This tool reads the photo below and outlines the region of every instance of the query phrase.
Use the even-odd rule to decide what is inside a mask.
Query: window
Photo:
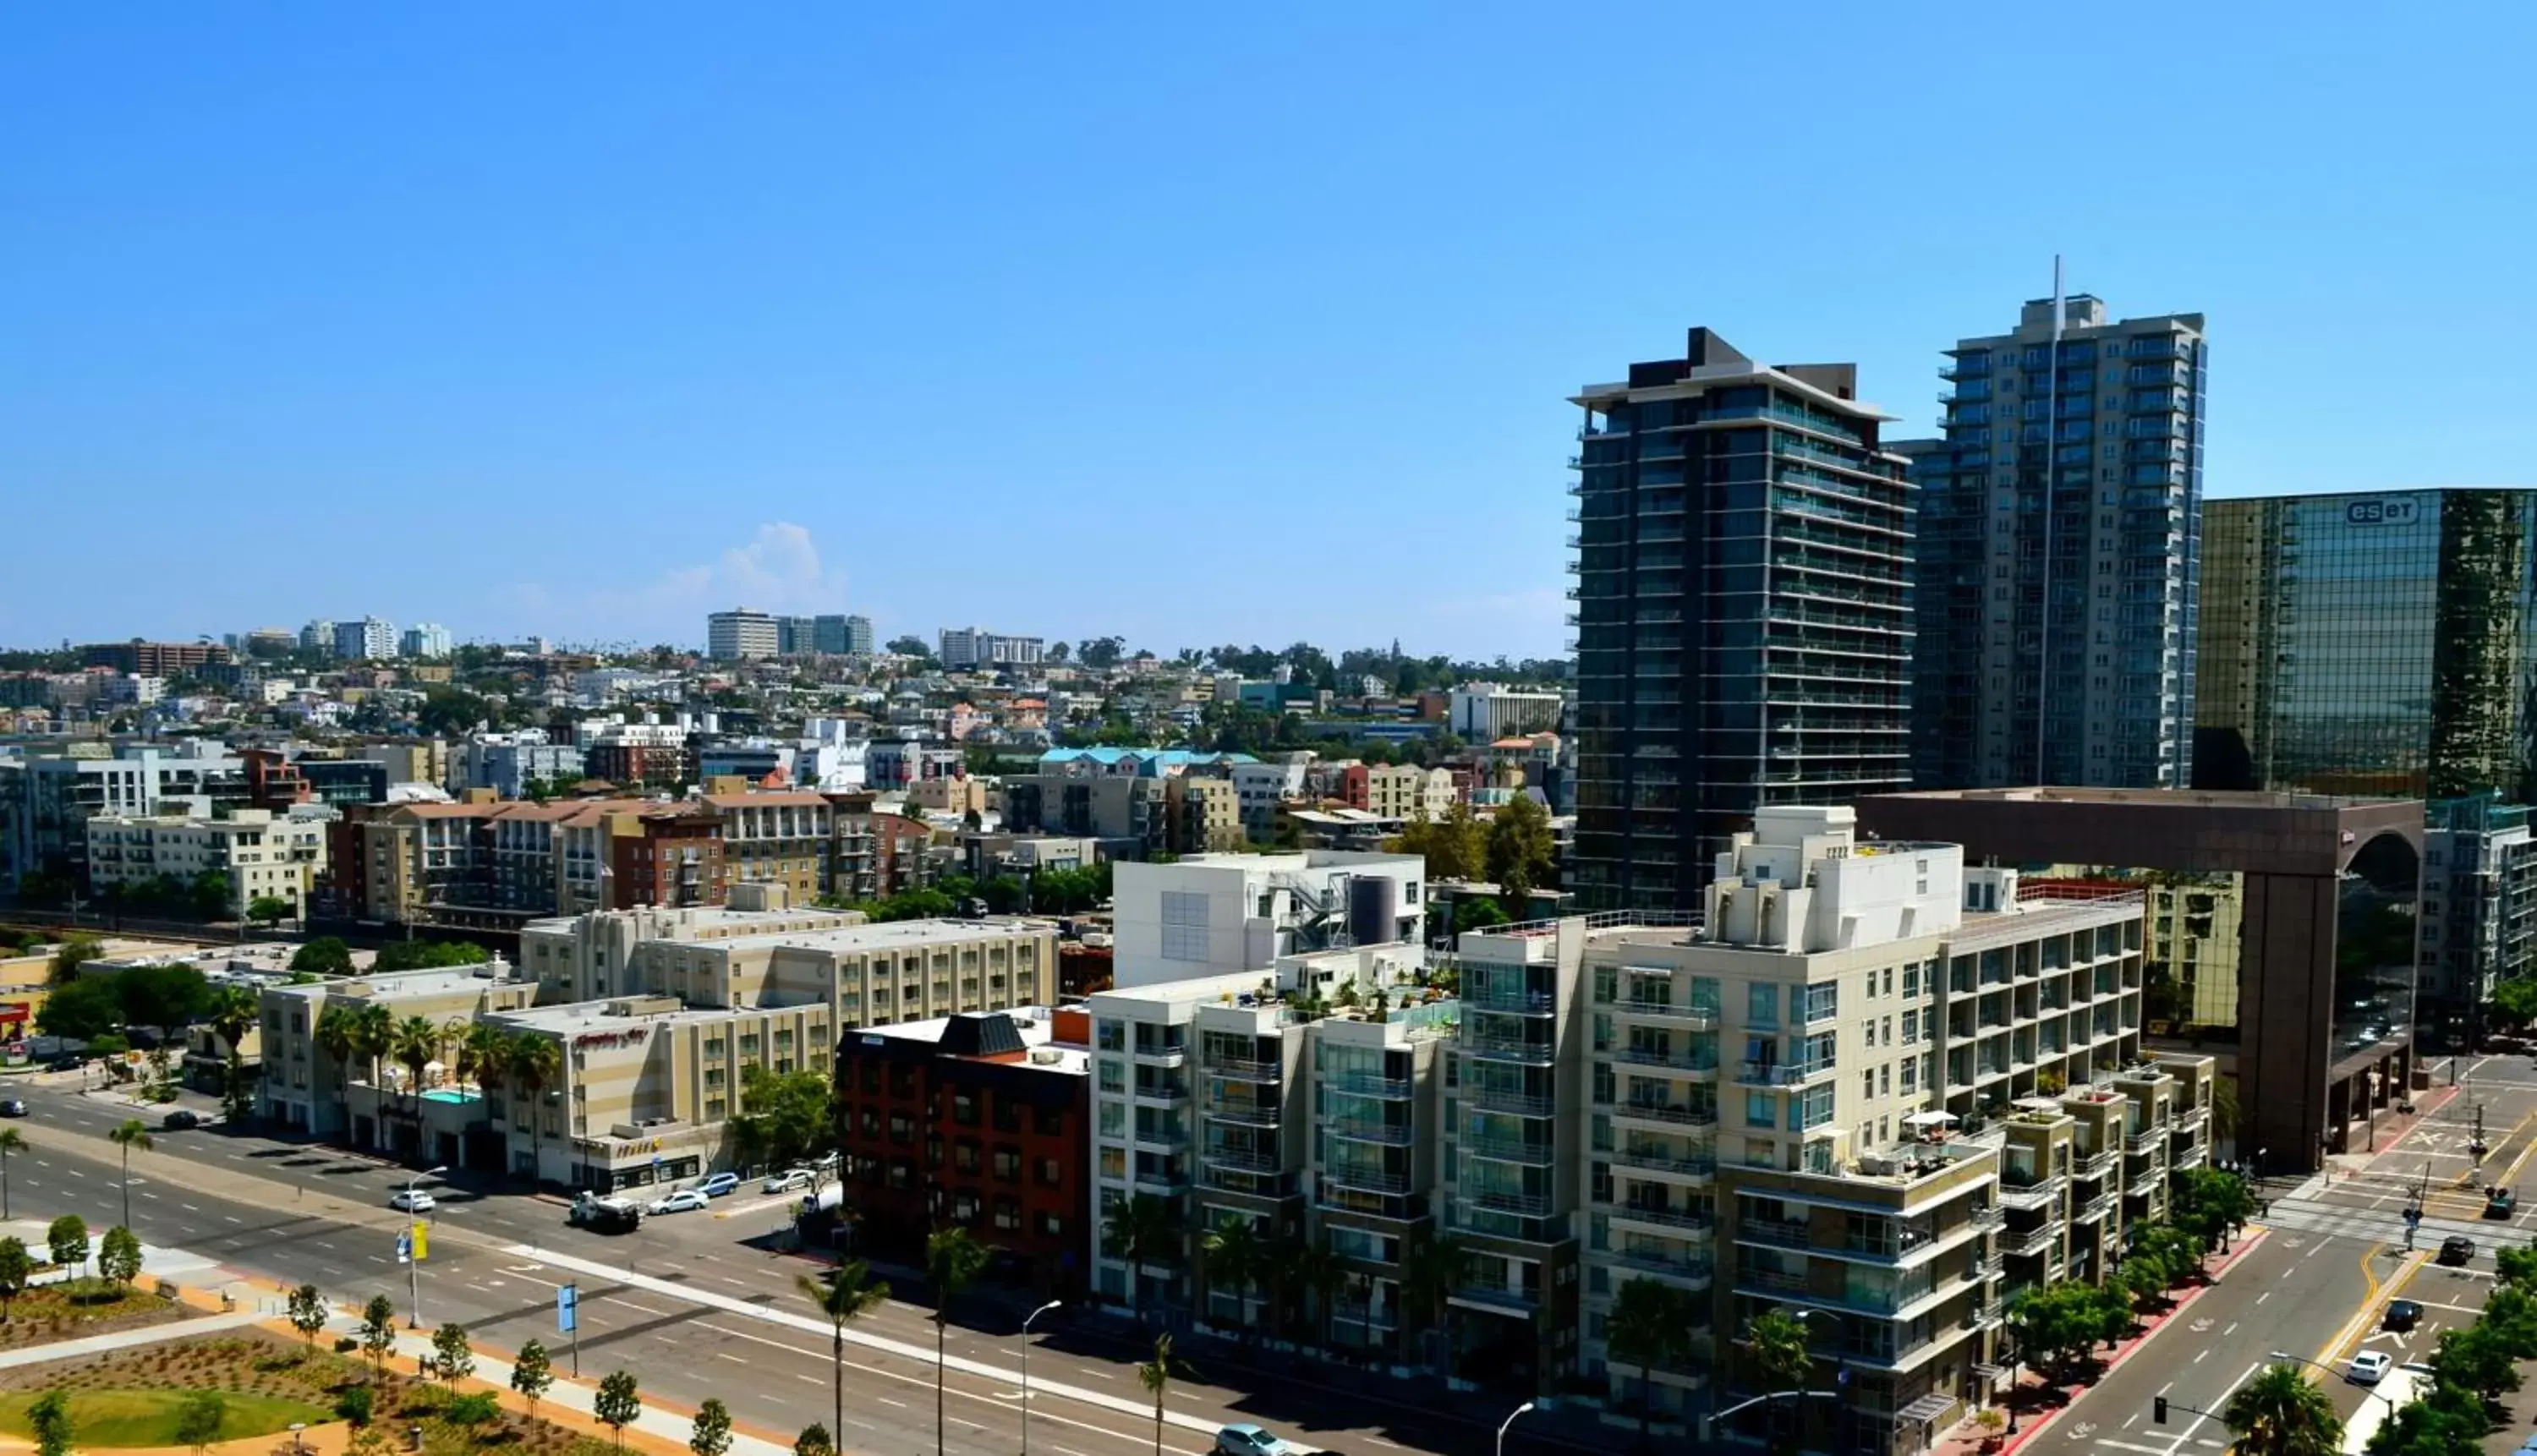
[[[1758,981],[1747,984],[1748,1002],[1746,1017],[1748,1025],[1758,1028],[1776,1027],[1778,1020],[1778,1003],[1777,986],[1771,982]]]
[[[980,1204],[977,1194],[967,1191],[955,1192],[952,1205],[954,1222],[964,1224],[974,1223],[978,1216]]]
[[[1124,1181],[1127,1170],[1126,1153],[1125,1148],[1104,1145],[1099,1149],[1098,1162],[1101,1176],[1107,1180]]]
[[[1063,1180],[1063,1168],[1061,1162],[1054,1158],[1042,1158],[1038,1164],[1038,1181],[1042,1186],[1053,1187],[1060,1186]]]
[[[1037,1134],[1043,1136],[1063,1136],[1066,1124],[1066,1115],[1064,1108],[1044,1106],[1035,1108],[1034,1129]]]
[[[1127,1120],[1127,1108],[1125,1103],[1106,1101],[1098,1106],[1098,1130],[1102,1135],[1116,1137],[1125,1135]]]
[[[993,1125],[997,1131],[1016,1134],[1022,1130],[1022,1118],[1023,1105],[1011,1096],[999,1095],[994,1105]]]
[[[977,1126],[979,1121],[978,1095],[963,1091],[955,1094],[953,1100],[953,1121],[962,1126]]]
[[[1747,1127],[1770,1128],[1776,1125],[1777,1117],[1774,1094],[1755,1090],[1747,1090],[1745,1094],[1745,1123]]]
[[[1017,1181],[1020,1176],[1021,1158],[1017,1150],[999,1147],[991,1153],[991,1171],[996,1178],[1006,1181]]]
[[[953,1144],[953,1164],[957,1172],[974,1173],[980,1170],[980,1149],[974,1141],[963,1139]]]
[[[1037,1215],[1039,1233],[1044,1236],[1051,1238],[1063,1237],[1064,1233],[1064,1222],[1058,1214],[1042,1212]]]
[[[1023,1225],[1018,1204],[1010,1198],[999,1198],[994,1202],[993,1225],[998,1231],[1018,1232]]]

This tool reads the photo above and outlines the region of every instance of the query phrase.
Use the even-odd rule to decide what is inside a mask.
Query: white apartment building
[[[943,628],[939,634],[940,656],[944,667],[950,670],[972,670],[988,667],[1026,666],[1040,665],[1046,657],[1043,638],[998,634],[974,626],[965,628]]]
[[[1442,768],[1425,769],[1412,765],[1373,765],[1367,770],[1368,811],[1380,817],[1406,820],[1418,818],[1440,819],[1452,808],[1457,796],[1452,773]]]
[[[450,657],[455,647],[450,630],[439,623],[422,622],[408,628],[401,634],[400,647],[403,657],[432,660]]]
[[[1564,699],[1560,692],[1522,689],[1491,682],[1472,682],[1454,689],[1449,698],[1448,723],[1451,731],[1470,742],[1480,743],[1559,727]]]
[[[288,902],[295,918],[301,913],[316,876],[326,868],[326,825],[339,816],[331,806],[307,803],[279,816],[268,810],[238,809],[220,819],[198,814],[96,816],[88,820],[89,875],[92,889],[102,894],[109,885],[133,885],[159,878],[190,883],[205,873],[226,874],[231,885],[231,916],[242,918],[255,901],[270,898]]]
[[[773,658],[779,655],[781,640],[780,622],[773,614],[745,607],[708,614],[707,655],[711,661],[726,662]]]
[[[1319,850],[1284,854],[1205,854],[1167,863],[1120,861],[1114,869],[1113,916],[1116,950],[1114,983],[1122,988],[1233,972],[1258,973],[1283,956],[1341,945],[1424,941],[1424,862],[1419,856]]]
[[[339,620],[333,624],[333,648],[336,656],[352,661],[362,661],[392,659],[398,655],[399,636],[393,624],[374,617],[367,616],[355,620]]]
[[[1268,842],[1274,834],[1277,813],[1281,805],[1304,794],[1309,756],[1298,755],[1287,761],[1264,762],[1234,762],[1227,766],[1227,775],[1234,788],[1241,821],[1247,838],[1254,842]]]

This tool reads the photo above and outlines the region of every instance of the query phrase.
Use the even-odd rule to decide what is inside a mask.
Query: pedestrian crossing
[[[2371,1210],[2295,1197],[2274,1200],[2258,1222],[2273,1230],[2374,1242],[2403,1243],[2407,1233],[2400,1207]],[[2415,1234],[2416,1247],[2436,1248],[2442,1239],[2454,1235],[2466,1236],[2481,1245],[2493,1242],[2507,1226],[2426,1213]]]

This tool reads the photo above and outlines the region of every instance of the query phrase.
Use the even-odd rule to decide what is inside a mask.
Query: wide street
[[[417,1276],[424,1323],[463,1322],[484,1344],[508,1350],[538,1338],[569,1368],[569,1342],[555,1333],[556,1287],[578,1285],[581,1372],[592,1378],[620,1366],[635,1371],[645,1391],[687,1406],[719,1394],[741,1420],[778,1436],[831,1418],[829,1328],[795,1289],[795,1279],[821,1266],[781,1250],[789,1198],[762,1196],[751,1183],[706,1212],[648,1219],[637,1234],[610,1237],[568,1227],[559,1200],[437,1187],[427,1259]],[[409,1271],[396,1262],[396,1233],[410,1220],[385,1206],[411,1172],[367,1157],[215,1128],[159,1132],[157,1112],[13,1078],[8,1091],[29,1103],[31,1115],[14,1123],[33,1146],[8,1162],[13,1212],[20,1221],[76,1212],[99,1228],[120,1218],[117,1155],[105,1132],[135,1114],[152,1124],[157,1151],[133,1157],[132,1226],[147,1242],[190,1251],[251,1276],[284,1283],[310,1282],[345,1305],[386,1293],[407,1312]],[[1291,1378],[1244,1371],[1241,1390],[1201,1380],[1204,1362],[1171,1382],[1163,1449],[1199,1456],[1218,1424],[1245,1419],[1333,1451],[1486,1452],[1497,1402],[1464,1420],[1368,1396],[1337,1398],[1304,1366]],[[1061,1312],[1033,1326],[1030,1447],[1064,1456],[1118,1456],[1154,1449],[1152,1399],[1138,1385],[1134,1335],[1090,1322],[1066,1323]],[[877,1454],[931,1449],[935,1443],[934,1328],[929,1305],[896,1299],[849,1327],[842,1447]],[[1003,1456],[1021,1448],[1019,1342],[1010,1320],[983,1298],[956,1312],[947,1339],[946,1451]],[[1562,1449],[1518,1430],[1509,1451]]]

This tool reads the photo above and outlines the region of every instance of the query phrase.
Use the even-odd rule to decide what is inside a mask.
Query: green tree
[[[443,1421],[471,1432],[499,1420],[499,1403],[490,1391],[479,1391],[453,1397],[441,1409],[440,1416]]]
[[[434,1367],[440,1379],[453,1385],[474,1373],[475,1360],[467,1331],[461,1324],[449,1323],[441,1326],[432,1333],[431,1342],[434,1354]]]
[[[871,1279],[867,1264],[861,1260],[846,1260],[827,1273],[824,1281],[797,1275],[797,1289],[818,1308],[832,1325],[832,1398],[834,1418],[842,1429],[844,1332],[849,1322],[883,1305],[890,1294],[888,1284]]]
[[[2500,981],[2496,986],[2489,1003],[2494,1018],[2508,1025],[2524,1026],[2537,1019],[2537,976],[2522,976]]]
[[[1693,1352],[1691,1329],[1700,1312],[1691,1297],[1676,1287],[1635,1276],[1618,1288],[1606,1328],[1607,1363],[1638,1368],[1641,1376],[1640,1422],[1642,1444],[1646,1442],[1653,1402],[1653,1369],[1659,1365],[1684,1362]],[[1802,1325],[1797,1333],[1802,1343]],[[1757,1334],[1756,1357],[1760,1355]]]
[[[1454,900],[1453,929],[1458,934],[1486,929],[1511,923],[1511,918],[1499,899],[1482,895],[1463,895]]]
[[[227,1410],[226,1398],[219,1390],[197,1389],[184,1394],[179,1405],[173,1433],[177,1443],[201,1452],[220,1438]]]
[[[68,1271],[84,1267],[90,1255],[90,1234],[84,1220],[75,1215],[64,1215],[53,1220],[47,1229],[47,1250],[51,1263]]]
[[[524,1344],[515,1355],[509,1381],[510,1387],[528,1403],[530,1420],[536,1421],[538,1405],[553,1382],[551,1356],[542,1342],[532,1339]]]
[[[190,908],[195,918],[208,921],[219,919],[229,913],[234,903],[234,884],[230,876],[222,871],[212,870],[198,874],[188,888]]]
[[[37,1456],[70,1456],[74,1434],[66,1394],[59,1389],[49,1389],[30,1404],[26,1419],[33,1435]]]
[[[1014,876],[1000,875],[989,879],[978,887],[979,896],[985,903],[989,912],[996,915],[1009,915],[1022,911],[1028,894],[1022,881]]]
[[[2335,1456],[2340,1449],[2343,1425],[2327,1396],[2294,1363],[2271,1365],[2239,1387],[2223,1408],[2222,1419],[2235,1437],[2234,1448],[2239,1456]]]
[[[357,1429],[368,1426],[374,1413],[374,1391],[368,1383],[353,1385],[343,1390],[335,1403],[334,1414]]]
[[[262,923],[268,932],[281,921],[295,915],[297,909],[292,901],[274,896],[258,896],[251,899],[246,908],[246,917],[248,920]]]
[[[127,1227],[117,1226],[108,1230],[98,1242],[98,1266],[100,1276],[118,1287],[128,1289],[140,1275],[143,1261],[142,1247],[136,1235]]]
[[[794,1456],[837,1456],[835,1444],[827,1426],[814,1422],[799,1433],[793,1447]]]
[[[2516,1289],[2537,1293],[2537,1248],[2503,1245],[2493,1249],[2498,1283],[2502,1288]]]
[[[1152,1395],[1154,1403],[1154,1456],[1162,1456],[1165,1413],[1165,1397],[1172,1374],[1173,1340],[1168,1332],[1155,1335],[1152,1359],[1137,1367],[1140,1386]]]
[[[639,1419],[641,1408],[638,1385],[635,1376],[626,1370],[618,1369],[604,1377],[595,1398],[593,1412],[596,1419],[611,1428],[618,1448],[622,1449],[622,1429]]]
[[[80,967],[103,955],[103,945],[98,937],[73,932],[64,938],[54,952],[49,969],[49,984],[55,987],[67,986],[79,978]]]
[[[522,1033],[514,1035],[506,1059],[508,1074],[518,1094],[511,1120],[514,1126],[526,1119],[531,1135],[531,1179],[533,1187],[538,1180],[541,1165],[540,1128],[544,1092],[559,1082],[564,1065],[560,1045],[547,1038]],[[519,1103],[526,1103],[530,1113],[524,1120],[516,1109]]]
[[[293,954],[289,966],[293,971],[331,977],[349,976],[354,968],[351,950],[343,938],[332,936],[321,936],[306,941]]]
[[[1448,1299],[1468,1278],[1471,1255],[1466,1245],[1455,1234],[1440,1233],[1412,1241],[1404,1258],[1401,1291],[1404,1301],[1432,1339],[1442,1334]]]
[[[1253,1328],[1247,1302],[1252,1290],[1262,1279],[1268,1255],[1267,1243],[1250,1218],[1227,1212],[1201,1236],[1201,1265],[1211,1291],[1229,1291],[1237,1299],[1237,1322],[1242,1326],[1246,1339]]]
[[[687,1444],[694,1456],[725,1456],[732,1444],[732,1421],[727,1406],[718,1398],[708,1397],[701,1404],[691,1423],[691,1433]]]
[[[1142,1318],[1138,1296],[1142,1265],[1160,1260],[1167,1250],[1176,1249],[1180,1224],[1171,1207],[1155,1194],[1138,1193],[1111,1208],[1103,1233],[1110,1255],[1129,1264],[1128,1280],[1131,1308]]]
[[[2171,1180],[2170,1221],[2198,1239],[2205,1251],[2225,1247],[2235,1231],[2256,1217],[2257,1203],[2244,1178],[2232,1172],[2201,1166],[2179,1171]]]
[[[0,1220],[9,1219],[8,1160],[11,1154],[27,1152],[31,1144],[14,1128],[0,1128]]]
[[[2490,1324],[2482,1323],[2441,1333],[2432,1362],[2439,1379],[2477,1394],[2489,1401],[2519,1389],[2521,1381],[2514,1351],[2504,1335]]]
[[[358,1336],[361,1350],[372,1359],[375,1371],[383,1373],[385,1356],[393,1346],[395,1338],[395,1313],[393,1303],[385,1294],[375,1295],[364,1306]]]
[[[2429,1393],[2392,1412],[2373,1434],[2366,1448],[2367,1456],[2480,1456],[2482,1438],[2493,1426],[2480,1398],[2455,1386],[2435,1381]]]
[[[1748,1349],[1757,1378],[1766,1394],[1804,1389],[1816,1362],[1804,1322],[1782,1309],[1773,1308],[1753,1318],[1748,1328]]]
[[[120,1149],[122,1175],[120,1188],[123,1207],[123,1222],[127,1227],[130,1221],[130,1185],[129,1159],[135,1149],[148,1152],[156,1145],[146,1125],[139,1118],[127,1118],[108,1134],[109,1140]]]
[[[778,1073],[752,1063],[742,1071],[741,1114],[732,1119],[733,1133],[743,1163],[786,1166],[814,1158],[835,1139],[835,1106],[828,1080],[814,1069]]]
[[[964,1230],[956,1227],[938,1231],[929,1236],[926,1247],[927,1279],[935,1294],[936,1305],[933,1317],[938,1336],[937,1414],[938,1456],[942,1456],[945,1442],[944,1395],[947,1366],[946,1339],[949,1307],[952,1301],[967,1290],[984,1271],[991,1252]]]
[[[1423,813],[1413,816],[1388,848],[1398,853],[1417,855],[1423,857],[1428,881],[1480,879],[1487,870],[1488,837],[1485,828],[1466,802],[1458,799],[1442,817],[1430,821]]]
[[[315,1336],[324,1329],[332,1314],[316,1285],[303,1283],[291,1292],[288,1301],[288,1315],[291,1325],[301,1335],[309,1353],[313,1353]]]
[[[111,976],[84,977],[51,989],[35,1016],[36,1030],[43,1035],[92,1044],[125,1026],[122,1002]]]
[[[25,1293],[32,1279],[33,1262],[22,1238],[14,1236],[0,1237],[0,1323],[13,1318],[14,1300]]]
[[[1489,878],[1499,884],[1501,900],[1508,903],[1512,913],[1521,916],[1530,890],[1550,880],[1555,864],[1555,846],[1546,809],[1529,795],[1519,794],[1500,806],[1489,822],[1486,857]]]

